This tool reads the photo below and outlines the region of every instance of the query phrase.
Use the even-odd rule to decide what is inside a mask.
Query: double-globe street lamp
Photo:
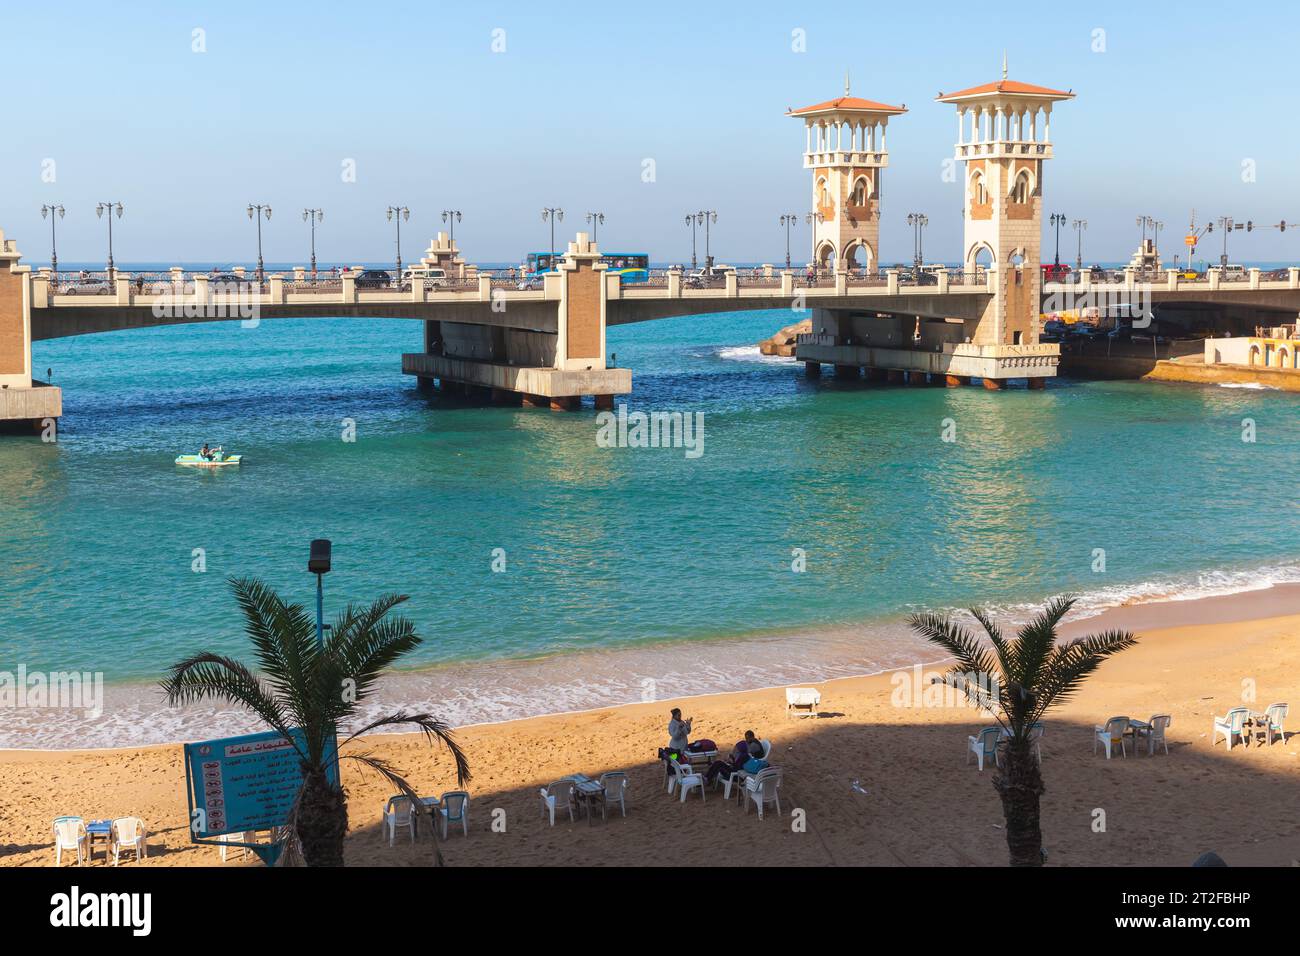
[[[558,207],[543,207],[541,214],[543,222],[550,222],[550,245],[549,250],[551,267],[554,268],[555,254],[555,240],[554,235],[556,222],[563,222],[564,210]]]
[[[247,208],[247,214],[250,219],[255,221],[257,226],[258,257],[257,262],[257,272],[259,287],[263,284],[265,279],[262,246],[261,224],[263,216],[269,221],[272,214],[271,206],[265,204],[249,204]]]
[[[408,207],[397,205],[391,205],[386,209],[387,219],[396,223],[396,280],[399,286],[402,282],[402,271],[401,248],[400,229],[403,219],[409,221],[410,211]]]
[[[780,224],[785,227],[786,249],[785,264],[788,271],[791,267],[791,255],[790,238],[792,226],[796,223],[798,218],[797,214],[782,214],[779,218]]]
[[[64,207],[60,204],[42,205],[41,210],[42,218],[49,217],[51,222],[51,241],[52,245],[51,260],[51,271],[53,283],[57,286],[58,280],[58,269],[56,235],[55,224],[58,219],[63,217],[65,213]]]
[[[1087,230],[1088,223],[1086,219],[1074,219],[1072,225],[1077,234],[1077,246],[1076,273],[1082,273],[1082,233]]]
[[[912,213],[907,216],[907,223],[912,226],[914,231],[914,272],[919,273],[923,264],[923,230],[929,224],[928,216],[922,213]]]
[[[449,241],[454,249],[454,228],[456,223],[462,221],[462,213],[458,210],[443,210],[441,215],[443,223],[449,223]]]
[[[115,270],[113,255],[112,220],[114,213],[119,219],[123,216],[124,210],[122,203],[102,202],[97,204],[96,210],[97,216],[101,218],[108,213],[108,255],[107,266],[108,282],[113,283]]]
[[[323,220],[323,210],[318,208],[308,208],[303,210],[303,220],[310,222],[311,246],[310,265],[313,284],[316,280],[317,274],[317,264],[314,238],[316,225]]]

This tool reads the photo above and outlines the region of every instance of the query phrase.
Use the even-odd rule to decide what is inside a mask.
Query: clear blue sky
[[[406,258],[416,258],[449,206],[465,212],[456,237],[471,260],[509,260],[549,244],[539,208],[564,207],[563,235],[572,235],[590,209],[606,212],[601,247],[648,251],[656,261],[689,257],[688,210],[717,209],[713,252],[722,261],[779,261],[784,255],[781,212],[806,212],[811,188],[800,161],[805,132],[783,112],[839,95],[847,67],[856,94],[909,107],[889,128],[891,159],[883,190],[882,262],[910,259],[909,211],[928,213],[927,259],[959,258],[960,184],[941,182],[941,162],[952,154],[956,121],[935,94],[997,79],[1005,46],[1013,79],[1074,90],[1078,97],[1053,112],[1054,158],[1045,176],[1045,210],[1087,219],[1086,260],[1126,258],[1136,245],[1138,213],[1162,219],[1165,257],[1179,250],[1188,215],[1300,221],[1296,172],[1300,127],[1294,120],[1300,16],[1294,3],[1012,4],[994,16],[981,4],[831,4],[817,14],[788,3],[702,4],[591,4],[575,15],[560,3],[226,3],[28,4],[3,11],[0,48],[9,115],[0,152],[0,225],[30,260],[48,259],[48,227],[38,215],[42,202],[63,202],[59,255],[66,261],[103,259],[105,225],[93,216],[96,200],[121,200],[128,211],[114,233],[118,261],[247,260],[256,253],[248,202],[270,202],[277,213],[263,231],[267,261],[306,261],[305,205],[327,210],[317,241],[322,260],[381,260],[393,253],[384,207],[401,202],[413,210],[402,239]],[[1234,236],[1233,260],[1300,259],[1300,228]],[[356,160],[357,182],[340,179],[344,159]],[[641,182],[645,158],[656,161],[656,182]],[[206,53],[192,53],[194,29],[205,30]],[[795,29],[806,31],[806,53],[791,51]],[[807,256],[807,231],[796,232],[795,257]],[[55,183],[41,181],[46,159],[55,160]],[[1254,160],[1255,182],[1243,182],[1242,161]],[[504,30],[505,53],[491,51],[497,28]],[[1094,52],[1096,30],[1104,30],[1104,52]],[[1073,260],[1073,233],[1061,242]]]

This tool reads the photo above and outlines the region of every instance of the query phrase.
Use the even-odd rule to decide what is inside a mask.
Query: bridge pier
[[[834,378],[837,380],[855,380],[860,378],[861,370],[859,366],[851,365],[836,365],[834,368]]]
[[[821,362],[808,361],[804,363],[805,367],[805,377],[811,379],[819,379],[821,375]]]
[[[11,431],[42,431],[56,422],[62,413],[61,389],[33,379],[31,349],[32,276],[30,266],[19,266],[20,257],[15,241],[6,239],[0,230],[0,429]]]
[[[493,294],[490,277],[480,276],[478,300],[491,303],[492,316],[504,315],[493,324],[449,319],[426,321],[425,351],[402,355],[403,372],[422,378],[469,385],[500,401],[507,395],[527,406],[566,410],[580,409],[583,396],[592,396],[599,408],[612,408],[614,395],[631,392],[631,370],[606,366],[607,307],[612,283],[617,296],[618,276],[607,276],[597,247],[585,233],[577,233],[557,271],[546,275],[541,295],[519,303]],[[510,321],[512,308],[527,314],[517,325]]]

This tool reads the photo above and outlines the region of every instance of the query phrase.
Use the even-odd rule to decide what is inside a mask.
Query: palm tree
[[[1076,602],[1070,595],[1051,600],[1046,608],[1010,638],[979,608],[970,611],[986,632],[991,648],[948,616],[930,613],[912,615],[908,620],[913,629],[957,659],[941,681],[962,690],[975,705],[992,713],[1005,734],[999,743],[1000,755],[992,781],[1002,801],[1011,866],[1039,866],[1042,861],[1042,835],[1040,825],[1040,799],[1044,789],[1040,767],[1031,750],[1030,730],[1052,706],[1071,697],[1104,659],[1137,643],[1132,632],[1113,630],[1058,643],[1056,627]]]
[[[254,645],[258,673],[237,659],[204,651],[174,664],[162,685],[170,703],[179,705],[212,697],[240,705],[255,713],[264,723],[293,743],[301,760],[303,782],[284,832],[295,834],[297,848],[308,866],[340,866],[344,863],[343,842],[348,828],[345,791],[329,779],[329,765],[339,757],[331,754],[341,724],[356,716],[358,704],[371,692],[379,676],[389,665],[421,643],[410,620],[388,613],[408,596],[387,594],[368,606],[349,604],[337,617],[323,646],[317,644],[315,622],[301,604],[286,604],[273,590],[254,578],[229,579],[245,620],[245,630]],[[472,777],[467,760],[446,724],[427,713],[409,714],[401,710],[366,723],[338,743],[338,750],[358,736],[385,727],[410,724],[420,728],[429,742],[445,745],[455,761],[458,785],[462,786]],[[419,798],[397,769],[367,752],[342,755],[380,773],[421,809]],[[301,744],[289,732],[295,728],[302,731]]]

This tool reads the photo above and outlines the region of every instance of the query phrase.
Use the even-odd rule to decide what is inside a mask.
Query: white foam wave
[[[749,362],[767,364],[787,364],[793,362],[792,358],[762,354],[758,346],[731,346],[719,348],[716,352],[717,357],[724,360]]]
[[[901,619],[895,618],[799,633],[600,650],[558,655],[539,660],[464,663],[388,676],[361,708],[357,724],[401,708],[411,712],[432,712],[456,727],[671,698],[752,689],[870,674],[936,659],[934,648],[913,634]],[[103,713],[93,718],[78,710],[10,709],[0,723],[0,748],[80,749],[151,745],[252,732],[260,729],[256,720],[239,709],[211,704],[169,707],[155,683],[106,685]],[[1114,608],[1165,602],[1182,602],[1269,589],[1277,585],[1300,584],[1300,563],[1282,563],[1252,568],[1217,570],[1103,587],[1081,594],[1071,620],[1085,619]],[[1042,607],[1028,602],[989,607],[990,612],[1014,626]]]

